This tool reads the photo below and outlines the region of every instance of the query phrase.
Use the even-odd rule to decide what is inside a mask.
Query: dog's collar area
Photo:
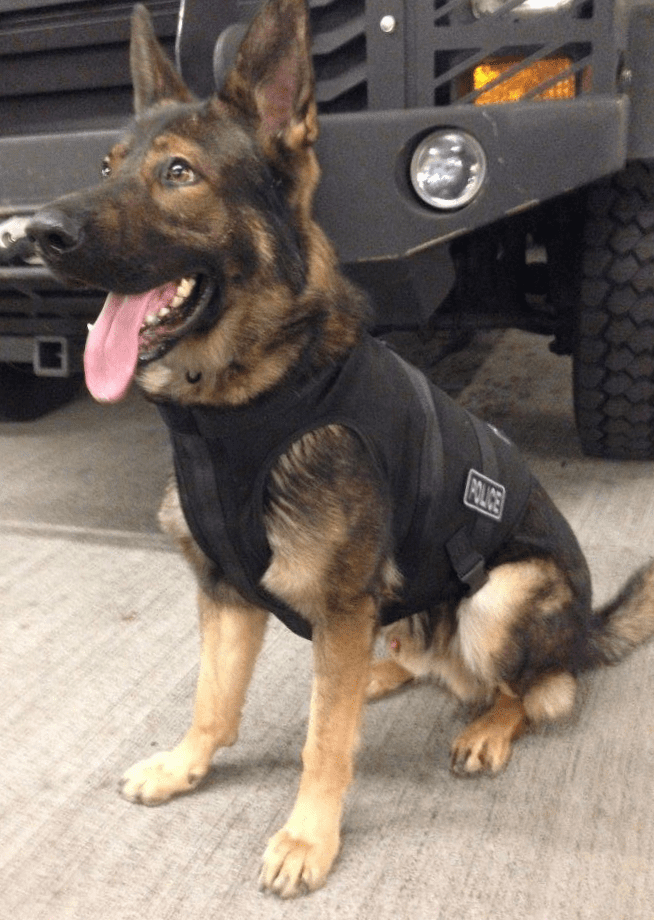
[[[238,433],[259,429],[264,419],[268,430],[279,426],[286,429],[294,414],[305,413],[304,406],[319,403],[321,397],[330,387],[337,378],[343,366],[342,362],[328,366],[316,375],[302,382],[297,376],[291,381],[287,380],[280,386],[243,406],[184,405],[171,400],[157,400],[156,404],[168,427],[179,434],[195,435],[209,441],[236,437]],[[196,376],[187,371],[187,379],[189,383],[197,382]]]

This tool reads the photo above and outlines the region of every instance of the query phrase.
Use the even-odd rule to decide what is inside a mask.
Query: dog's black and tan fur
[[[104,182],[96,189],[62,198],[35,218],[32,230],[52,268],[64,277],[125,293],[142,292],[176,278],[199,276],[200,302],[190,319],[163,325],[141,355],[137,380],[149,397],[187,404],[242,405],[283,384],[300,361],[308,376],[341,359],[358,342],[367,315],[364,298],[339,272],[332,249],[310,214],[319,173],[314,151],[317,122],[304,0],[270,0],[252,24],[222,92],[208,101],[196,101],[158,47],[145,9],[137,8],[133,22],[132,55],[136,116],[131,132],[107,157]],[[285,897],[322,885],[338,853],[343,800],[351,779],[365,696],[378,697],[419,676],[438,675],[463,700],[487,701],[489,709],[453,742],[453,769],[462,774],[500,770],[509,759],[512,742],[528,725],[564,716],[573,705],[577,672],[622,657],[654,632],[653,569],[636,574],[615,602],[596,614],[590,610],[590,574],[573,537],[551,543],[556,513],[544,492],[534,491],[519,532],[489,564],[489,582],[470,598],[400,622],[388,629],[389,659],[372,663],[380,605],[402,588],[390,547],[390,507],[360,442],[343,427],[329,426],[302,437],[276,465],[268,485],[266,529],[273,556],[263,582],[312,624],[315,674],[301,780],[295,807],[283,828],[271,839],[263,859],[261,886]],[[203,649],[192,725],[178,747],[133,766],[124,776],[123,795],[136,802],[156,804],[194,788],[206,776],[216,749],[235,743],[247,688],[263,640],[267,613],[245,602],[229,584],[219,580],[187,529],[174,486],[170,488],[160,515],[165,528],[177,538],[198,579]],[[542,536],[552,549],[536,552]]]

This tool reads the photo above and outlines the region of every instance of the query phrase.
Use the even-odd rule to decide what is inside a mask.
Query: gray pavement
[[[135,394],[116,408],[97,406],[86,397],[35,423],[0,425],[0,687],[0,917],[21,920],[191,920],[201,917],[342,920],[650,920],[654,914],[654,646],[640,651],[625,664],[584,678],[579,708],[569,723],[521,739],[506,772],[494,779],[461,780],[448,773],[448,744],[466,719],[466,710],[434,686],[423,686],[368,708],[357,775],[346,809],[341,857],[325,888],[306,899],[284,904],[255,890],[259,859],[268,836],[279,828],[293,803],[308,709],[311,646],[273,622],[255,675],[238,744],[216,757],[214,772],[196,793],[153,810],[131,805],[116,794],[117,779],[132,762],[177,740],[187,724],[198,665],[193,579],[156,528],[156,507],[170,464],[166,437],[153,409]],[[508,431],[574,526],[591,563],[598,601],[612,595],[632,568],[651,557],[654,544],[654,463],[606,463],[581,457],[572,420],[569,361],[549,355],[544,339],[513,332],[481,337],[467,350],[432,366],[439,381],[463,381],[460,400]],[[413,353],[430,365],[435,356],[414,344]]]

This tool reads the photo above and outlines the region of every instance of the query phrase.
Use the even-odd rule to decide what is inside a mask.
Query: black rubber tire
[[[654,162],[630,162],[623,171],[593,186],[588,192],[581,264],[581,282],[573,342],[573,390],[577,427],[584,452],[589,455],[613,459],[654,459]]]
[[[28,365],[10,365],[0,364],[0,422],[17,421],[23,422],[34,420],[69,402],[83,390],[83,380],[81,375],[64,378],[36,377]]]

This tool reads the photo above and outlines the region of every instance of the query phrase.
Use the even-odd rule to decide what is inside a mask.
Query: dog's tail
[[[654,636],[654,561],[640,569],[630,578],[616,597],[598,610],[594,619],[594,627],[587,650],[588,658],[584,666],[591,668],[601,665],[618,663],[636,648]]]

